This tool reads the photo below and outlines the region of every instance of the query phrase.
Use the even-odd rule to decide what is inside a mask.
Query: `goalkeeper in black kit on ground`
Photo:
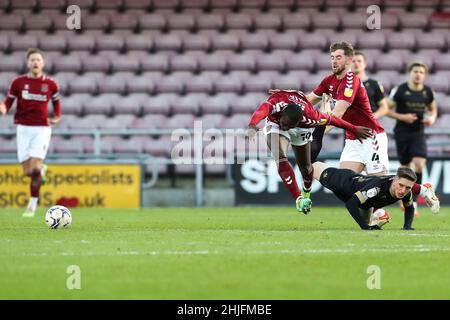
[[[412,225],[414,217],[414,211],[412,194],[412,190],[416,185],[417,177],[413,170],[404,167],[400,167],[395,176],[365,176],[348,169],[340,169],[331,167],[324,163],[320,162],[313,163],[314,171],[314,178],[319,181],[322,185],[330,190],[341,200],[345,203],[347,209],[362,230],[376,230],[382,229],[377,225],[369,225],[368,221],[364,218],[364,213],[360,210],[367,210],[373,207],[380,208],[387,206],[401,200],[405,208],[403,230],[413,230]]]

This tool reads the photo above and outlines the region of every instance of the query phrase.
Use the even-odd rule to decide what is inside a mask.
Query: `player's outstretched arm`
[[[364,218],[360,213],[359,206],[361,202],[356,194],[354,194],[345,204],[347,209],[355,221],[357,222],[361,229],[366,230],[370,229],[369,225],[366,222]]]
[[[403,201],[404,208],[405,206],[404,219],[404,224],[403,229],[406,230],[414,230],[414,228],[412,228],[412,225],[414,217],[415,210],[413,205],[411,204],[410,203],[408,207]]]

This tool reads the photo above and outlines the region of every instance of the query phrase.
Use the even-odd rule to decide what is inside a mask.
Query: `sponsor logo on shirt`
[[[29,90],[23,90],[22,93],[22,99],[27,100],[39,101],[43,102],[47,101],[47,95],[37,94],[32,94],[27,91]]]
[[[353,94],[353,89],[349,88],[345,88],[344,92],[344,96],[350,98]]]

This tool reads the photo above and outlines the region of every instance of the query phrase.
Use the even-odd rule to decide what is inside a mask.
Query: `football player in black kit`
[[[362,230],[379,230],[381,229],[377,224],[370,227],[365,217],[365,211],[372,207],[381,208],[397,202],[401,200],[405,208],[403,230],[413,230],[412,225],[414,217],[414,211],[412,195],[412,189],[417,178],[413,170],[405,167],[400,167],[395,176],[369,176],[358,174],[351,170],[331,167],[324,163],[320,162],[313,163],[314,171],[314,178],[331,191],[342,201],[345,203],[347,209]]]
[[[385,94],[383,86],[376,80],[368,77],[366,73],[367,64],[367,60],[365,54],[361,51],[356,51],[354,55],[353,62],[353,70],[356,74],[362,81],[367,93],[373,114],[375,119],[379,119],[384,116],[389,112],[389,107]]]
[[[422,172],[426,165],[427,149],[424,127],[432,125],[435,121],[437,116],[437,110],[434,93],[432,89],[424,84],[425,77],[429,68],[423,63],[419,62],[414,62],[408,67],[409,77],[409,81],[402,84],[392,90],[389,98],[389,105],[392,108],[387,115],[397,120],[394,132],[398,157],[402,166],[411,168],[413,164],[417,178],[417,183],[422,184]]]

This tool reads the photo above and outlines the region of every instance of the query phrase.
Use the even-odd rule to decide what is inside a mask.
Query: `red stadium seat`
[[[192,94],[192,93],[185,96],[179,97],[176,101],[172,106],[172,112],[175,114],[187,114],[198,115],[200,111],[200,105],[201,101],[205,99],[207,95],[203,94]]]
[[[236,8],[238,4],[238,0],[210,0],[210,5],[213,10],[216,9],[227,9],[232,10]]]
[[[184,50],[188,51],[193,50],[199,50],[208,51],[211,47],[211,39],[207,36],[203,35],[201,32],[198,34],[188,34],[184,37],[183,38],[183,46]]]
[[[148,51],[152,49],[153,47],[153,40],[151,36],[149,35],[144,34],[140,34],[138,35],[131,35],[125,38],[125,46],[127,50],[139,50]]]
[[[5,93],[6,95],[8,91],[12,81],[19,75],[15,72],[2,72],[2,76],[0,78],[0,93]],[[0,100],[1,101],[3,101],[3,99]]]
[[[326,37],[323,33],[317,32],[308,33],[304,32],[299,32],[298,35],[299,43],[299,47],[302,49],[310,50],[311,49],[315,49],[324,50],[329,48],[327,48],[328,44],[328,41]]]
[[[403,29],[410,28],[416,28],[425,29],[428,27],[429,23],[429,14],[420,12],[413,12],[415,13],[410,13],[403,15],[399,15],[400,25]]]
[[[170,114],[171,112],[172,105],[175,103],[179,96],[173,93],[171,94],[159,94],[155,97],[151,97],[151,99],[142,100],[143,114],[160,114],[165,116]]]
[[[125,9],[126,11],[133,10],[139,10],[143,11],[147,10],[151,8],[152,0],[127,0],[123,2],[124,11]]]
[[[161,78],[156,84],[156,89],[158,92],[165,93],[176,93],[181,95],[183,93],[184,89],[184,85],[185,79],[190,77],[192,73],[188,72],[180,71],[182,72],[175,72],[170,75]]]
[[[21,30],[24,24],[24,19],[20,16],[9,14],[11,15],[5,15],[1,16],[0,23],[0,30],[12,30],[17,31]]]
[[[11,1],[11,9],[15,10],[19,9],[23,9],[34,10],[37,6],[37,0],[13,0],[15,1]]]
[[[74,36],[72,32],[72,35],[67,37],[68,50],[72,51],[77,50],[77,51],[81,50],[86,51],[92,51],[95,47],[96,43],[95,42],[95,38],[92,34],[75,35]]]
[[[253,113],[259,105],[267,99],[268,95],[265,93],[248,93],[244,95],[238,95],[233,98],[230,102],[231,110],[233,114],[238,113]]]
[[[301,29],[305,30],[309,28],[311,24],[311,19],[309,15],[303,12],[298,12],[296,13],[289,13],[282,16],[283,20],[283,24],[285,29],[294,29],[296,30]]]
[[[224,116],[220,114],[207,114],[197,118],[194,120],[197,122],[201,122],[202,127],[205,129],[214,128],[219,128],[220,124],[223,120]]]
[[[309,73],[306,71],[291,71],[290,73],[284,74],[279,75],[273,78],[273,88],[287,89],[294,90],[300,90],[302,87],[302,81],[307,77],[309,77]]]
[[[417,48],[420,50],[425,49],[433,49],[444,50],[446,47],[446,41],[444,35],[440,33],[435,32],[431,32],[415,31],[414,34],[415,35]]]
[[[259,75],[251,75],[243,79],[243,82],[244,92],[262,92],[260,93],[266,92],[271,88],[273,87],[272,83],[272,79],[264,77],[260,77]]]
[[[154,40],[154,48],[157,50],[166,50],[179,51],[182,47],[182,37],[177,34],[171,33],[167,33],[169,34],[165,34],[155,35]]]
[[[390,49],[406,49],[410,50],[414,48],[415,46],[415,38],[413,34],[402,32],[390,32],[386,34],[387,43],[387,47]]]
[[[220,94],[217,95],[212,97],[207,97],[204,99],[200,101],[201,108],[203,113],[206,114],[221,114],[225,115],[229,113],[230,111],[230,106],[229,102],[225,99],[222,98],[224,97]]]
[[[137,76],[135,77],[130,79],[130,80],[127,84],[127,89],[128,93],[155,93],[156,81],[155,79],[150,79],[144,76]]]
[[[52,19],[48,16],[46,16],[38,14],[35,14],[28,17],[24,20],[24,25],[25,29],[30,30],[42,30],[49,31],[52,26]]]
[[[325,28],[332,29],[338,29],[340,25],[340,20],[339,16],[334,13],[320,13],[316,15],[315,15],[313,19],[310,21],[312,22],[312,26],[317,29]]]
[[[66,8],[66,0],[39,0],[38,2],[38,6],[40,10],[53,9],[58,9],[59,11],[67,9]]]
[[[166,119],[167,120],[163,122],[160,127],[164,129],[178,129],[185,128],[185,129],[194,127],[193,126],[194,116],[190,114],[176,114],[171,117]]]
[[[21,73],[24,71],[25,65],[25,58],[22,53],[21,54],[7,55],[3,55],[1,59],[0,60],[0,70],[3,72],[14,72]]]
[[[119,51],[123,49],[125,42],[124,43],[124,38],[116,34],[113,34],[109,35],[97,35],[96,39],[97,47],[98,50],[114,50]]]
[[[225,24],[225,20],[223,15],[221,14],[207,14],[201,13],[196,15],[196,24],[198,29],[202,30],[204,29],[221,30],[224,28]]]
[[[447,76],[437,73],[435,74],[427,75],[426,80],[425,78],[425,83],[430,86],[433,90],[444,93],[450,93],[450,82]]]
[[[109,9],[117,10],[122,6],[123,0],[95,0],[95,5],[98,10]]]
[[[246,31],[240,31],[242,32],[235,31],[233,32],[238,34],[242,49],[245,50],[256,50],[265,51],[269,46],[269,36],[267,33],[261,32],[250,33]]]
[[[438,55],[437,55],[434,60],[435,69],[438,70],[450,70],[450,58],[448,53],[442,53]]]
[[[253,19],[255,24],[256,29],[264,29],[277,30],[281,28],[282,24],[282,19],[280,15],[275,13],[269,13],[261,13],[254,15]]]
[[[10,48],[10,44],[9,35],[5,34],[0,34],[0,51],[6,51]]]
[[[417,11],[418,10],[424,8],[430,8],[437,9],[440,3],[440,0],[412,0],[412,5],[413,9]]]
[[[297,37],[293,32],[288,32],[290,33],[284,32],[286,33],[275,34],[277,35],[271,36],[269,37],[269,41],[271,49],[273,50],[284,49],[293,51],[298,49],[299,47],[299,41]]]
[[[357,34],[357,39],[358,47],[362,49],[363,51],[366,49],[378,49],[383,50],[386,44],[386,39],[384,33],[375,31],[371,31],[373,32],[368,32]]]
[[[92,55],[87,58],[82,60],[83,70],[86,72],[101,72],[105,73],[109,72],[111,64],[110,63],[109,59],[105,59],[105,57],[98,55]]]
[[[179,0],[152,0],[153,6],[154,10],[169,9],[173,10],[177,9],[180,4],[181,1]]]
[[[69,85],[77,75],[76,73],[70,72],[60,72],[55,74],[54,74],[53,78],[58,82],[60,90],[61,93],[65,95],[70,93],[69,86]]]
[[[103,129],[115,129],[117,130],[130,129],[135,118],[135,116],[130,114],[121,114],[115,116],[111,118],[107,118],[101,123],[100,128]]]
[[[139,55],[139,60],[142,71],[157,71],[164,72],[168,70],[169,70],[169,59],[170,55],[163,53],[155,54],[151,54],[145,53],[141,55]],[[130,53],[129,51],[129,56],[131,56]]]
[[[90,114],[95,114],[110,115],[112,112],[113,101],[117,100],[120,96],[118,94],[108,93],[106,94],[100,94],[102,95],[92,97],[86,101],[85,102],[85,113]]]
[[[240,54],[230,55],[228,58],[228,66],[229,70],[237,70],[254,71],[256,67],[256,57],[262,52],[258,51],[252,51],[254,50],[250,51],[246,51],[245,53]]]
[[[81,11],[81,16],[82,26],[84,30],[100,30],[105,31],[109,28],[110,24],[109,17],[105,14],[90,14],[86,13],[83,11]]]
[[[33,47],[37,47],[38,45],[38,39],[36,36],[28,35],[18,35],[18,36],[10,38],[10,42],[11,50],[14,51],[26,51],[28,48]]]
[[[134,115],[139,115],[142,111],[142,102],[144,98],[149,96],[147,95],[136,94],[132,94],[125,97],[121,97],[116,100],[112,101],[113,113],[118,117],[122,117],[126,115],[134,119]],[[130,121],[129,124],[130,126],[132,121]]]
[[[315,57],[325,54],[320,50],[312,50],[303,50],[299,53],[294,53],[290,55],[286,55],[285,58],[288,71],[289,70],[305,70],[314,71],[316,67],[315,66]]]
[[[191,77],[185,79],[185,84],[184,82],[186,92],[189,94],[190,93],[203,93],[212,94],[214,90],[214,80],[203,74],[199,74],[201,75]]]
[[[108,75],[103,78],[98,84],[98,92],[102,94],[105,93],[114,93],[123,94],[127,93],[127,85],[133,77],[133,73],[121,72],[112,75]]]
[[[91,98],[89,94],[73,94],[73,95],[66,97],[62,97],[61,100],[64,116],[67,114],[75,115],[80,116],[83,114],[84,110],[84,105],[87,100]],[[59,81],[59,79],[56,80]]]
[[[257,70],[261,71],[262,70],[275,70],[281,72],[285,70],[286,66],[284,58],[282,56],[271,54],[261,54],[263,55],[259,55],[256,59],[256,66]]]
[[[56,34],[54,35],[47,35],[39,37],[39,48],[45,51],[57,51],[61,52],[65,51],[65,50],[67,46],[67,42],[65,37],[61,35]]]
[[[244,114],[234,114],[230,117],[224,119],[220,126],[223,128],[230,129],[246,128],[251,116],[251,114],[246,113]]]
[[[74,55],[61,55],[63,56],[56,57],[53,60],[54,71],[57,72],[68,72],[79,73],[82,69],[82,65],[81,60],[78,56]]]
[[[98,79],[91,76],[93,75],[88,73],[84,75],[77,77],[75,81],[69,83],[69,88],[68,90],[72,93],[84,93],[95,94],[97,91],[97,87]]]
[[[388,53],[390,54],[385,54],[381,56],[375,61],[377,70],[385,70],[403,72],[404,70],[405,65],[403,60],[401,56],[394,53]]]
[[[241,41],[240,40],[237,33],[232,32],[223,34],[212,32],[214,33],[207,33],[203,32],[201,33],[205,38],[209,38],[210,41],[213,49],[216,50],[236,50],[240,48]]]
[[[167,16],[168,24],[168,26],[170,30],[176,29],[187,30],[191,31],[195,29],[196,25],[194,16],[189,14],[171,14]]]
[[[161,14],[155,13],[153,14],[149,14],[143,15],[139,17],[139,24],[140,28],[146,30],[146,29],[163,30],[165,29],[167,25],[167,21],[165,16]]]
[[[15,128],[14,119],[14,115],[12,114],[8,114],[2,117],[2,121],[0,121],[0,129],[11,129]],[[0,142],[0,152],[1,152],[5,151],[2,149],[3,145],[2,144],[6,141],[4,140]],[[16,144],[16,140],[13,140],[16,148],[17,148]],[[15,150],[11,152],[16,152],[17,149],[13,149]],[[8,141],[10,140],[5,140]]]
[[[201,71],[219,71],[223,72],[227,70],[228,65],[226,60],[234,53],[227,50],[219,50],[213,54],[209,54],[202,52],[193,51],[188,53],[188,54],[196,56],[199,63],[199,67]]]
[[[244,13],[240,13],[234,14],[235,13],[231,14],[225,15],[225,22],[226,28],[231,29],[251,29],[253,26],[253,19],[252,15]]]

